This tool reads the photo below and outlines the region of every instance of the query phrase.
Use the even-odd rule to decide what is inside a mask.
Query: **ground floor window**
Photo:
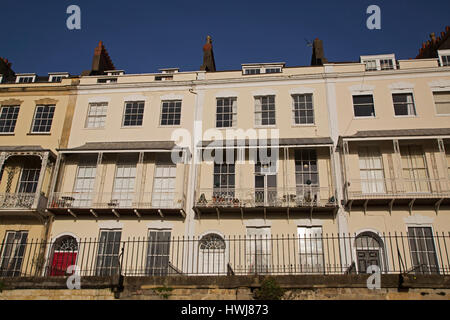
[[[324,273],[324,260],[323,241],[322,226],[302,226],[298,227],[299,247],[299,253],[300,273]]]
[[[100,237],[98,245],[97,261],[96,268],[96,276],[107,276],[118,275],[119,269],[119,255],[121,239],[121,229],[113,229],[109,230],[100,230]]]
[[[0,274],[1,277],[12,277],[19,276],[23,275],[22,270],[22,264],[24,259],[28,234],[28,231],[8,231],[4,241],[0,248],[1,253]]]
[[[270,227],[247,227],[246,250],[246,257],[248,269],[248,273],[270,273],[271,243],[271,234]]]
[[[435,246],[431,227],[408,227],[408,236],[410,247],[412,263],[413,265],[412,272],[416,273],[427,274],[434,274],[439,273],[439,269]]]
[[[147,257],[146,274],[154,276],[164,276],[168,274],[169,268],[170,240],[171,234],[171,230],[150,230],[149,233],[148,244]]]

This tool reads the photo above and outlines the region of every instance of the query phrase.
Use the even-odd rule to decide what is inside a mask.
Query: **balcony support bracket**
[[[444,198],[442,198],[438,200],[435,204],[435,209],[436,215],[438,215],[441,203],[443,202]]]
[[[158,212],[162,219],[163,217],[164,219],[164,214],[163,214],[161,209],[158,209]]]
[[[118,218],[120,218],[120,214],[114,209],[112,209],[112,213]]]
[[[98,214],[92,209],[90,209],[90,213],[96,218],[98,218]]]
[[[313,214],[313,208],[315,207],[311,206],[310,209],[310,220],[312,224]]]
[[[220,220],[220,211],[218,207],[216,207],[217,219]]]
[[[243,221],[244,214],[243,213],[243,207],[240,208],[241,216],[241,220]]]
[[[142,218],[142,216],[137,209],[134,209],[134,212],[138,218]]]
[[[350,200],[347,206],[348,207],[348,211],[350,215],[352,208],[353,200]]]
[[[409,209],[409,213],[411,216],[412,212],[414,203],[416,199],[417,198],[413,198],[409,203],[408,205]]]
[[[366,215],[367,211],[367,206],[369,201],[370,200],[366,199],[363,204],[364,215]]]
[[[389,211],[390,215],[392,215],[393,205],[395,201],[395,199],[391,199],[391,201],[389,203]]]
[[[287,220],[289,223],[290,217],[290,207],[287,207]]]
[[[266,223],[267,214],[267,210],[265,206],[264,208],[264,220]]]
[[[67,209],[68,213],[74,217],[75,218],[77,218],[77,216],[71,209]]]
[[[186,218],[186,214],[184,210],[182,209],[180,209],[180,214],[184,217],[182,218]]]

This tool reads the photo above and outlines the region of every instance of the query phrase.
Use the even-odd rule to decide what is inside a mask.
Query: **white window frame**
[[[16,83],[24,84],[29,83],[34,83],[36,78],[36,75],[34,74],[16,74]],[[25,78],[32,78],[32,81],[30,82],[20,82],[21,78],[22,79]]]
[[[116,164],[116,168],[114,177],[113,190],[111,197],[111,201],[117,201],[119,207],[131,207],[133,204],[134,196],[136,191],[137,169],[137,164],[134,162],[120,162]],[[122,175],[118,176],[119,169],[125,170],[129,169],[130,171],[134,171],[134,175]],[[123,182],[127,182],[127,188],[124,188]],[[118,181],[121,181],[121,185],[122,186],[118,187]],[[129,186],[132,184],[132,187]]]
[[[445,49],[447,50],[438,50],[439,61],[439,65],[442,67],[446,67],[450,66],[450,49]],[[449,63],[445,66],[444,66],[443,59],[444,55],[445,56],[448,62],[446,63]]]
[[[231,97],[216,97],[215,119],[215,128],[219,129],[236,128],[237,124],[237,97],[233,97],[229,96]],[[218,119],[217,118],[218,114],[217,110],[218,106],[218,101],[221,100],[227,100],[225,99],[229,99],[231,103],[230,105],[231,107],[231,126],[220,126],[222,127],[217,126]],[[228,113],[221,112],[222,116],[223,115]],[[222,109],[224,107],[223,103],[222,105]],[[224,120],[222,118],[222,124]]]
[[[85,123],[85,128],[88,129],[102,129],[105,127],[106,123],[107,115],[108,111],[109,103],[108,101],[100,101],[96,102],[89,102],[88,104],[88,108]],[[105,116],[96,114],[92,116],[93,115],[90,116],[91,108],[94,104],[97,108],[100,107],[105,107],[106,111],[104,115]],[[90,117],[95,118],[94,119],[94,126],[92,127],[88,126]],[[101,126],[95,126],[96,123],[103,123],[103,125]],[[97,120],[101,118],[104,118],[103,122],[98,122]],[[101,106],[98,105],[100,104],[106,104],[105,106],[101,105]]]
[[[76,175],[74,180],[73,191],[73,199],[74,197],[73,206],[76,207],[90,207],[95,194],[95,183],[97,172],[97,165],[93,162],[91,163],[82,163],[78,164],[77,169]],[[83,176],[79,176],[80,172],[80,168],[86,171],[86,169],[91,169],[92,175],[87,175],[83,174]],[[85,188],[84,182],[82,188],[78,188],[78,181],[88,181],[90,184],[88,188]]]
[[[297,226],[298,246],[299,244],[298,250],[299,264],[303,273],[303,266],[307,267],[306,273],[316,273],[323,274],[325,270],[325,253],[323,239],[323,226],[319,225],[310,225],[312,226],[299,225]],[[314,261],[310,264],[309,263],[308,258],[313,258]],[[312,231],[319,229],[320,227],[320,233]],[[303,260],[302,255],[306,261],[306,265]]]
[[[433,99],[435,110],[435,115],[439,117],[442,116],[446,117],[449,116],[450,116],[450,113],[443,114],[437,113],[437,110],[435,97],[435,93],[448,93],[449,97],[450,95],[450,88],[442,90],[432,90]]]
[[[374,92],[366,92],[360,91],[362,92],[353,92],[352,95],[352,103],[353,119],[374,119],[378,116],[377,115],[375,107],[375,97],[373,93]],[[371,94],[373,102],[373,107],[374,115],[372,116],[356,116],[355,113],[355,105],[353,99],[353,97],[358,96],[366,96]]]
[[[242,64],[242,75],[252,75],[271,74],[276,74],[283,73],[283,69],[286,63],[282,62],[280,63],[262,63],[260,64],[256,63]],[[277,72],[267,72],[267,70],[280,70]],[[251,71],[255,69],[255,73],[247,73]],[[256,69],[260,71],[256,74]]]
[[[53,123],[54,115],[56,111],[56,105],[52,104],[48,105],[40,104],[41,105],[36,105],[32,123],[30,132],[34,134],[46,134],[51,132],[52,127]],[[50,127],[48,131],[36,131],[34,130],[36,119],[37,121],[36,117],[38,110],[39,107],[53,107],[53,115],[51,119],[49,119],[40,118],[40,120],[44,120],[43,119],[48,121],[50,120]]]
[[[18,105],[2,105],[4,106],[0,106],[0,116],[2,113],[4,108],[10,108],[12,107],[18,109],[17,113],[17,117],[14,121],[15,121],[14,126],[10,126],[11,129],[12,127],[12,131],[4,131],[0,132],[0,135],[9,135],[14,134],[20,110],[20,106]],[[7,119],[0,119],[0,120],[5,121],[9,119]],[[13,121],[12,119],[10,120]]]
[[[176,206],[175,199],[176,201],[176,165],[168,163],[157,163],[155,166],[154,172],[152,192],[152,207],[159,208],[175,208]],[[158,187],[158,181],[162,182],[164,179],[166,183],[173,181],[173,186],[167,185],[169,186],[164,187],[160,184]],[[168,172],[165,170],[168,170],[169,176],[164,174]]]
[[[133,101],[127,100],[129,101],[124,101],[123,115],[122,118],[122,128],[137,128],[142,127],[144,123],[145,107],[146,101],[144,100]],[[142,116],[142,123],[139,125],[125,125],[125,119],[127,104],[130,103],[139,103],[141,102],[144,104]]]
[[[170,100],[168,99],[166,100],[162,100],[161,102],[160,113],[159,126],[164,127],[177,127],[181,126],[182,108],[182,100],[180,99],[174,99]],[[163,107],[165,103],[174,103],[176,108],[176,104],[179,103],[180,105],[179,118],[179,122],[178,124],[172,123],[174,124],[163,124],[162,125]],[[174,114],[174,117],[177,113],[175,112],[171,113],[167,112],[164,113],[168,115],[170,114]],[[169,120],[167,117],[167,121]]]
[[[383,71],[396,70],[397,68],[395,56],[395,54],[386,54],[384,55],[376,55],[360,56],[360,61],[365,64],[365,70],[370,72],[371,71]],[[391,60],[393,68],[391,69],[382,69],[381,66],[381,61],[384,60]],[[375,61],[376,65],[376,70],[372,69],[374,68],[367,69],[367,62],[372,62]]]
[[[292,103],[292,120],[293,126],[314,126],[315,124],[315,116],[314,101],[314,97],[313,93],[301,93],[297,94],[293,94],[291,95]],[[311,96],[312,113],[312,117],[313,119],[312,123],[307,123],[309,122],[303,123],[296,123],[295,111],[296,113],[295,104],[296,104],[295,97],[300,96],[306,96],[309,95]],[[303,109],[306,111],[309,109]],[[301,118],[300,116],[299,120]],[[299,111],[301,110],[300,108]]]
[[[413,117],[417,117],[418,116],[417,111],[414,93],[412,90],[393,90],[395,91],[391,91],[392,100],[394,113],[394,117],[403,118]],[[412,102],[414,109],[414,114],[410,115],[411,114],[405,115],[396,115],[395,112],[395,104],[393,100],[393,96],[397,94],[410,94],[412,98]]]
[[[277,122],[276,119],[276,95],[272,94],[267,94],[269,95],[260,95],[254,96],[254,121],[255,127],[259,128],[272,127],[276,127]],[[271,97],[272,95],[274,99],[273,105],[274,103],[274,110],[273,112],[275,113],[274,118],[274,123],[272,124],[262,124],[262,112],[263,114],[262,108],[262,104],[260,101],[260,110],[257,110],[257,101],[262,98],[266,97],[267,98]],[[257,114],[261,115],[258,118]],[[266,112],[272,112],[270,111],[263,111]],[[259,124],[258,122],[259,119]]]
[[[61,80],[62,82],[62,79],[70,77],[68,73],[49,73],[49,82],[60,82],[60,81],[54,81],[54,78],[61,78]]]

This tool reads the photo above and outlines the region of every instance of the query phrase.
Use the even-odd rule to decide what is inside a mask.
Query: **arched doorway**
[[[379,266],[382,272],[385,268],[384,246],[382,240],[377,234],[373,232],[367,231],[368,232],[363,232],[358,235],[355,240],[356,255],[357,261],[357,269],[359,273],[366,273],[369,266],[374,265]]]
[[[225,259],[225,253],[226,245],[224,240],[219,234],[213,233],[208,233],[201,238],[199,242],[199,254],[198,269],[198,273],[203,274],[221,274],[226,272]]]
[[[50,270],[50,276],[65,276],[67,268],[72,265],[75,265],[77,257],[78,251],[78,242],[73,236],[67,235],[58,238],[54,243],[52,249],[52,256]]]

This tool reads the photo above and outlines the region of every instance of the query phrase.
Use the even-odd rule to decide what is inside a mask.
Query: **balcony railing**
[[[378,265],[381,273],[388,274],[410,273],[415,274],[440,274],[445,275],[450,273],[450,257],[446,248],[450,248],[450,236],[448,232],[437,233],[420,236],[406,233],[378,234],[371,239],[348,234],[286,235],[249,236],[243,235],[225,236],[210,243],[202,237],[135,237],[122,240],[113,240],[81,239],[66,247],[56,247],[55,242],[30,240],[25,243],[15,241],[10,243],[0,243],[0,277],[67,276],[68,266],[76,265],[80,276],[109,276],[121,274],[125,276],[217,275],[230,275],[269,274],[273,275],[306,274],[333,274],[366,273],[370,265]],[[424,252],[418,245],[430,244]]]
[[[347,185],[347,194],[349,199],[371,199],[394,198],[445,198],[450,197],[450,182],[445,179],[351,179]]]
[[[326,187],[310,186],[299,186],[294,188],[251,188],[253,189],[230,188],[226,189],[222,188],[206,188],[199,189],[196,193],[195,206],[198,207],[300,207],[323,206],[336,206],[336,199],[331,189]]]
[[[37,193],[0,193],[0,209],[34,209],[43,208],[46,206],[47,198],[43,194]],[[39,196],[39,200],[38,203],[37,208],[32,207],[37,196]]]
[[[169,191],[167,192],[140,193],[132,192],[107,192],[103,193],[85,192],[54,192],[50,198],[48,208],[69,208],[92,209],[178,209],[183,209],[185,204],[185,195],[180,192]]]

